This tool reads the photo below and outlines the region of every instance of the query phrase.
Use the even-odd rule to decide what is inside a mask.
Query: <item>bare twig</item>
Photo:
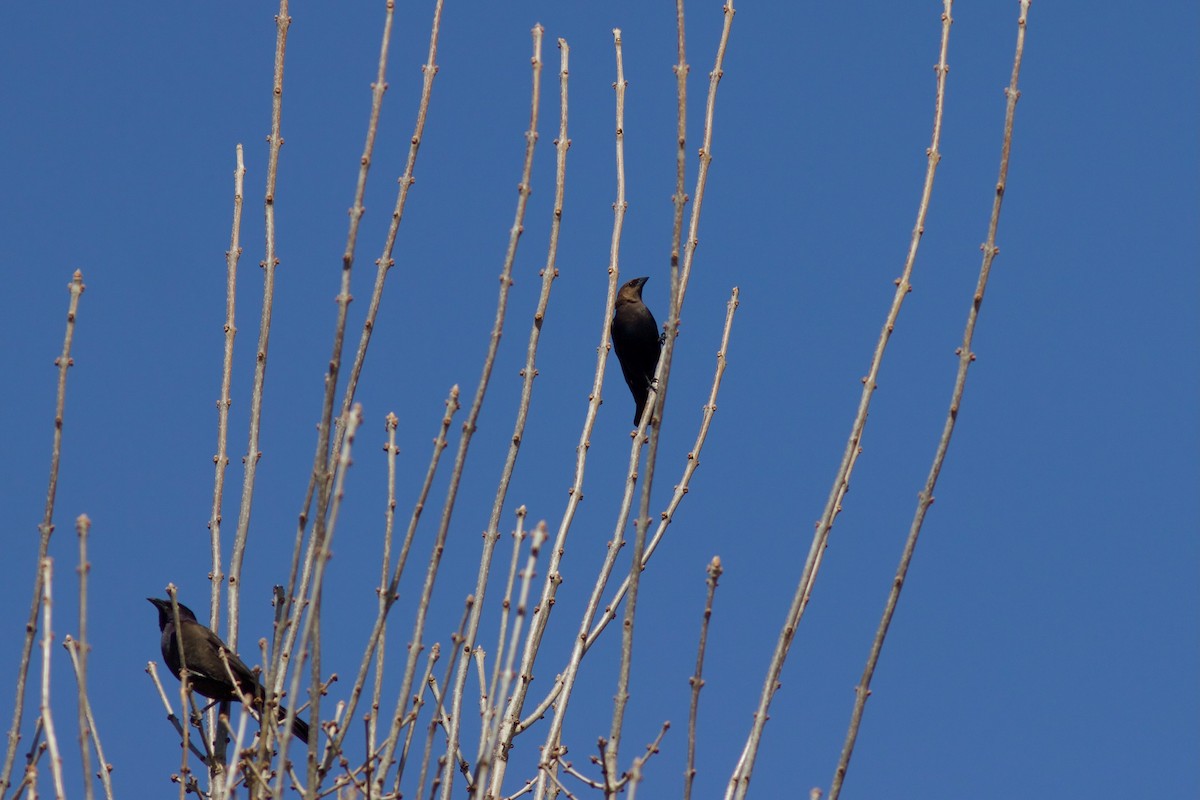
[[[210,581],[211,590],[210,605],[210,628],[219,630],[220,592],[224,578],[220,537],[225,476],[229,460],[227,450],[229,413],[231,402],[232,368],[236,327],[235,317],[237,269],[241,254],[240,235],[245,170],[243,147],[239,143],[235,149],[234,196],[230,246],[226,253],[226,310],[224,328],[224,352],[220,396],[217,402],[218,416],[218,430],[217,451],[214,457],[215,471],[213,501],[209,524],[212,562]]]
[[[690,800],[693,783],[696,773],[695,764],[696,732],[700,692],[704,684],[702,674],[709,624],[711,617],[716,588],[723,570],[719,556],[714,556],[707,568],[707,591],[698,646],[695,673],[688,681],[692,690],[688,724],[687,763],[684,782],[683,800]]]
[[[682,235],[684,209],[688,199],[685,192],[686,180],[686,119],[687,79],[690,69],[686,59],[684,12],[684,0],[676,0],[678,64],[674,68],[677,81],[677,135],[676,168],[676,191],[673,197],[674,211],[672,234],[671,265],[671,302],[674,303],[678,293],[680,250]]]
[[[181,739],[187,741],[184,724],[176,714],[158,675],[155,662],[148,662],[145,670],[154,684],[166,712],[168,721],[174,726]],[[202,760],[205,758],[205,754],[193,745],[188,743],[192,753]]]
[[[53,531],[53,517],[62,447],[67,371],[73,364],[71,353],[77,312],[80,298],[85,289],[81,271],[76,270],[69,285],[70,298],[62,352],[55,362],[59,372],[56,397],[55,417],[49,481],[43,519],[39,527],[39,544],[32,600],[18,668],[12,721],[7,736],[7,747],[3,767],[0,771],[0,796],[4,795],[11,784],[11,774],[19,743],[27,677],[37,626],[37,621],[42,599],[42,564],[47,556],[50,537]]]
[[[277,36],[274,59],[271,130],[268,140],[268,156],[264,202],[265,234],[265,253],[261,266],[265,277],[250,408],[247,451],[244,460],[244,478],[236,533],[230,561],[228,595],[228,634],[225,640],[232,651],[237,652],[241,571],[248,535],[257,466],[261,453],[258,448],[260,435],[263,398],[273,304],[276,266],[280,263],[276,253],[274,204],[280,152],[283,142],[281,131],[283,76],[287,35],[291,20],[288,14],[288,0],[281,0],[276,18]]]
[[[105,758],[90,701],[86,695],[81,695],[83,705],[81,727],[91,739],[91,744],[95,747],[100,764],[100,768],[96,774],[103,786],[106,798],[112,800],[114,793],[111,781],[112,766]],[[71,659],[77,682],[82,685],[81,676],[85,676],[85,668],[81,661],[82,644],[68,635],[63,644]],[[90,786],[90,765],[84,760],[84,776]],[[90,789],[85,785],[86,796],[92,797]],[[80,746],[86,748],[87,744],[85,739]],[[82,726],[82,722],[86,722],[86,727]]]
[[[41,682],[41,721],[50,755],[50,765],[54,783],[56,800],[65,800],[66,796],[62,767],[62,758],[58,743],[53,719],[50,695],[51,652],[52,630],[52,559],[44,558],[41,565],[42,604],[42,630],[43,634],[41,651],[42,659]]]
[[[431,757],[434,737],[437,729],[436,710],[435,718],[430,721],[427,731],[427,735],[418,777],[416,797],[420,798],[424,796],[425,783],[429,773],[429,764]],[[398,762],[394,793],[398,796],[400,780],[403,773],[407,756],[413,735],[416,728],[415,719],[423,702],[424,690],[413,696],[413,716],[414,724],[409,725],[404,746],[401,757]],[[440,643],[434,643],[431,647],[421,685],[427,685],[431,679],[433,667],[440,654]],[[368,793],[368,800],[372,797]]]
[[[624,77],[621,35],[619,29],[613,29],[616,64],[615,99],[615,143],[616,195],[608,271],[609,281],[593,387],[580,441],[576,449],[576,466],[573,484],[568,493],[568,503],[552,548],[540,600],[535,610],[522,656],[520,671],[522,678],[506,709],[498,742],[498,757],[492,779],[491,794],[500,796],[507,751],[515,735],[532,675],[533,664],[540,647],[561,578],[559,567],[574,514],[581,499],[587,448],[601,400],[601,391],[609,346],[611,323],[619,278],[619,258],[624,219],[628,206],[625,195],[624,149],[624,105],[627,83]],[[570,694],[568,681],[566,696],[557,708],[543,745],[534,798],[544,798],[547,790],[546,779],[556,760],[566,699]],[[618,549],[611,542],[585,616],[592,613],[615,562]],[[561,678],[556,686],[562,686],[565,678]]]
[[[727,787],[726,800],[740,800],[745,797],[772,698],[779,685],[779,676],[807,604],[834,520],[841,509],[842,500],[849,486],[850,475],[861,452],[861,442],[869,407],[884,354],[904,300],[911,288],[910,282],[932,192],[934,178],[941,155],[939,149],[948,66],[947,60],[952,0],[944,0],[939,61],[934,70],[937,78],[932,138],[927,153],[927,170],[904,269],[896,284],[897,288],[874,352],[848,442],[821,518],[818,522],[794,596],[769,665],[752,726],[741,756]]]
[[[501,607],[499,626],[492,676],[489,685],[491,701],[490,713],[499,718],[505,699],[504,694],[498,692],[502,664],[504,660],[510,613],[512,609],[512,593],[516,579],[521,548],[526,536],[524,525],[527,509],[523,504],[516,509],[515,514],[517,521],[513,536],[512,550]],[[484,745],[481,741],[480,753],[483,755]],[[513,644],[514,650],[518,641],[514,637]],[[481,734],[486,736],[486,723]],[[523,575],[523,580],[532,576]]]
[[[85,799],[92,800],[94,793],[90,778],[91,769],[89,739],[94,739],[101,762],[100,778],[105,781],[106,795],[112,796],[111,785],[108,781],[108,770],[99,746],[99,739],[95,730],[87,690],[87,664],[90,647],[87,634],[87,615],[88,581],[90,566],[87,555],[87,541],[91,523],[87,515],[80,515],[76,520],[76,527],[79,543],[79,608],[78,641],[67,635],[64,645],[71,656],[77,683],[81,769],[85,779]]]
[[[498,741],[498,756],[491,779],[490,794],[500,796],[506,764],[506,752],[518,730],[517,726],[532,677],[532,669],[561,578],[559,568],[570,527],[583,496],[583,485],[588,449],[602,400],[602,390],[609,345],[610,330],[619,278],[618,266],[621,237],[626,210],[624,170],[623,125],[625,83],[623,77],[613,84],[617,94],[616,152],[617,187],[608,271],[608,286],[593,381],[584,422],[576,448],[576,461],[572,483],[567,492],[568,498],[553,545],[540,599],[535,608],[530,628],[522,654],[520,671],[523,676],[506,708]]]
[[[385,618],[390,605],[389,597],[390,593],[389,572],[392,561],[391,552],[395,520],[396,498],[395,492],[396,470],[396,457],[399,451],[396,441],[396,435],[399,419],[394,413],[389,413],[386,418],[385,427],[388,439],[384,446],[387,457],[387,504],[385,514],[384,546],[381,561],[381,575],[378,593],[378,618]],[[371,708],[368,715],[366,732],[367,752],[375,752],[386,647],[386,626],[380,626],[379,632],[373,639],[376,643],[374,684],[372,690]],[[370,664],[371,658],[369,653],[364,659],[364,664]],[[361,684],[356,681],[355,692],[361,692]],[[363,670],[362,678],[365,683],[366,674]]]
[[[670,727],[670,722],[664,722],[656,738],[651,744],[647,745],[645,754],[634,759],[628,774],[622,781],[622,785],[629,790],[627,796],[630,800],[636,800],[636,790],[642,779],[644,766],[649,759],[660,752],[661,743]]]
[[[970,347],[993,261],[998,252],[995,242],[1003,198],[1005,193],[1016,106],[1019,97],[1018,80],[1022,61],[1030,0],[1020,0],[1016,47],[1010,83],[1005,92],[1007,99],[999,173],[985,242],[981,247],[984,254],[977,283],[970,306],[961,346],[956,351],[959,363],[947,417],[926,482],[919,494],[917,506],[879,626],[858,686],[850,724],[829,791],[828,800],[838,800],[853,751],[867,700],[870,694],[870,684],[898,601],[926,514],[934,499],[933,493],[950,443],[963,397],[969,366],[976,358]]]

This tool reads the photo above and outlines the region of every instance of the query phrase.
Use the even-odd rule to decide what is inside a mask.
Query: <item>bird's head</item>
[[[617,303],[641,301],[643,287],[649,278],[647,277],[638,277],[626,282],[619,290],[617,299]]]
[[[159,624],[160,630],[164,630],[168,624],[173,623],[174,619],[171,601],[169,599],[151,598],[146,599],[157,608],[159,615]],[[181,622],[184,620],[189,620],[196,621],[196,616],[192,611],[182,603],[177,603]]]

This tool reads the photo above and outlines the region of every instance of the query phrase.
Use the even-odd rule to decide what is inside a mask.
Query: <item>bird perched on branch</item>
[[[657,367],[661,351],[662,339],[654,317],[643,301],[642,290],[649,277],[641,277],[630,280],[619,289],[615,303],[615,312],[611,327],[612,343],[623,374],[635,401],[634,426],[640,422]]]
[[[179,680],[182,666],[178,645],[181,639],[190,686],[195,692],[216,701],[240,701],[243,697],[249,700],[256,711],[261,712],[267,691],[253,671],[208,627],[197,621],[195,614],[181,603],[177,603],[181,631],[178,637],[171,600],[146,598],[158,609],[162,656],[172,674]],[[301,741],[308,744],[309,725],[297,716],[292,723],[293,734]],[[285,721],[288,711],[280,705],[276,715],[280,722]]]

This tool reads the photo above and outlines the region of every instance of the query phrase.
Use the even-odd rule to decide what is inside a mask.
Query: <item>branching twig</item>
[[[621,782],[623,787],[628,789],[627,797],[631,800],[635,800],[637,788],[643,778],[643,768],[650,758],[660,752],[661,743],[670,727],[670,722],[665,721],[653,743],[647,745],[645,754],[634,759],[628,773]]]
[[[87,696],[82,696],[84,718],[81,722],[86,721],[86,728],[81,727],[91,739],[91,743],[95,747],[100,764],[100,768],[96,774],[103,786],[106,798],[113,800],[114,793],[111,781],[112,765],[107,762],[99,736],[93,711]],[[77,682],[81,682],[81,676],[85,675],[80,655],[82,648],[81,643],[75,640],[70,636],[66,636],[64,646],[71,659]],[[90,783],[90,778],[86,775],[90,768],[85,760],[85,779]],[[86,739],[80,746],[87,747]]]

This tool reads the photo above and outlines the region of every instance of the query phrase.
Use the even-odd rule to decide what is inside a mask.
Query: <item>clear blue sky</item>
[[[1198,15],[1195,3],[1170,2],[1147,12],[1106,1],[1033,4],[999,246],[959,426],[881,662],[845,797],[1196,797],[1200,740],[1198,329]],[[54,543],[57,639],[74,630],[76,515],[91,515],[92,700],[121,797],[166,796],[179,751],[143,666],[160,655],[151,596],[175,581],[187,603],[204,607],[234,145],[245,144],[247,170],[227,519],[235,519],[261,289],[262,215],[274,27],[269,4],[7,5],[0,12],[0,255],[4,444],[0,491],[7,547],[0,586],[0,722],[8,728],[21,627],[28,608],[51,441],[55,373],[71,272],[86,276],[67,405]],[[654,506],[664,505],[697,430],[730,287],[742,289],[724,388],[700,470],[643,587],[626,763],[667,719],[674,724],[648,774],[649,797],[678,796],[705,563],[718,553],[725,565],[711,630],[696,797],[719,798],[749,726],[764,670],[836,468],[915,217],[929,136],[941,5],[872,1],[860,4],[744,3],[737,13],[719,95],[712,171],[670,393]],[[614,191],[611,28],[625,30],[628,199],[621,274],[650,276],[646,302],[665,318],[674,166],[674,17],[672,4],[449,3],[426,138],[360,395],[367,416],[330,567],[325,664],[351,675],[373,605],[384,501],[383,416],[400,415],[400,511],[410,509],[449,386],[474,393],[490,328],[528,118],[529,27],[546,25],[542,132],[505,338],[464,481],[428,639],[445,641],[473,584],[478,545],[508,440],[550,218],[557,109],[557,36],[572,45],[568,201],[529,427],[508,505],[556,525],[563,508],[601,324]],[[754,797],[796,797],[829,784],[863,662],[944,418],[991,202],[1017,19],[1016,1],[958,4],[952,33],[943,156],[913,284],[880,377],[858,468],[782,681],[752,784]],[[269,588],[284,577],[313,445],[346,227],[376,62],[383,3],[296,5],[288,43],[278,198],[279,270],[241,649],[251,662],[270,621]],[[611,359],[585,490],[538,686],[549,687],[611,529],[628,451],[629,397]],[[351,327],[361,321],[412,128],[432,3],[399,8],[387,95],[357,259]],[[566,741],[580,766],[608,728],[616,639],[589,657]],[[716,2],[688,4],[690,192],[702,106],[722,15]],[[55,647],[60,740],[73,753],[73,690],[63,651]],[[415,552],[427,553],[448,472],[436,486]],[[531,742],[520,741],[515,763],[532,764]],[[409,629],[395,624],[390,642],[400,649]]]

